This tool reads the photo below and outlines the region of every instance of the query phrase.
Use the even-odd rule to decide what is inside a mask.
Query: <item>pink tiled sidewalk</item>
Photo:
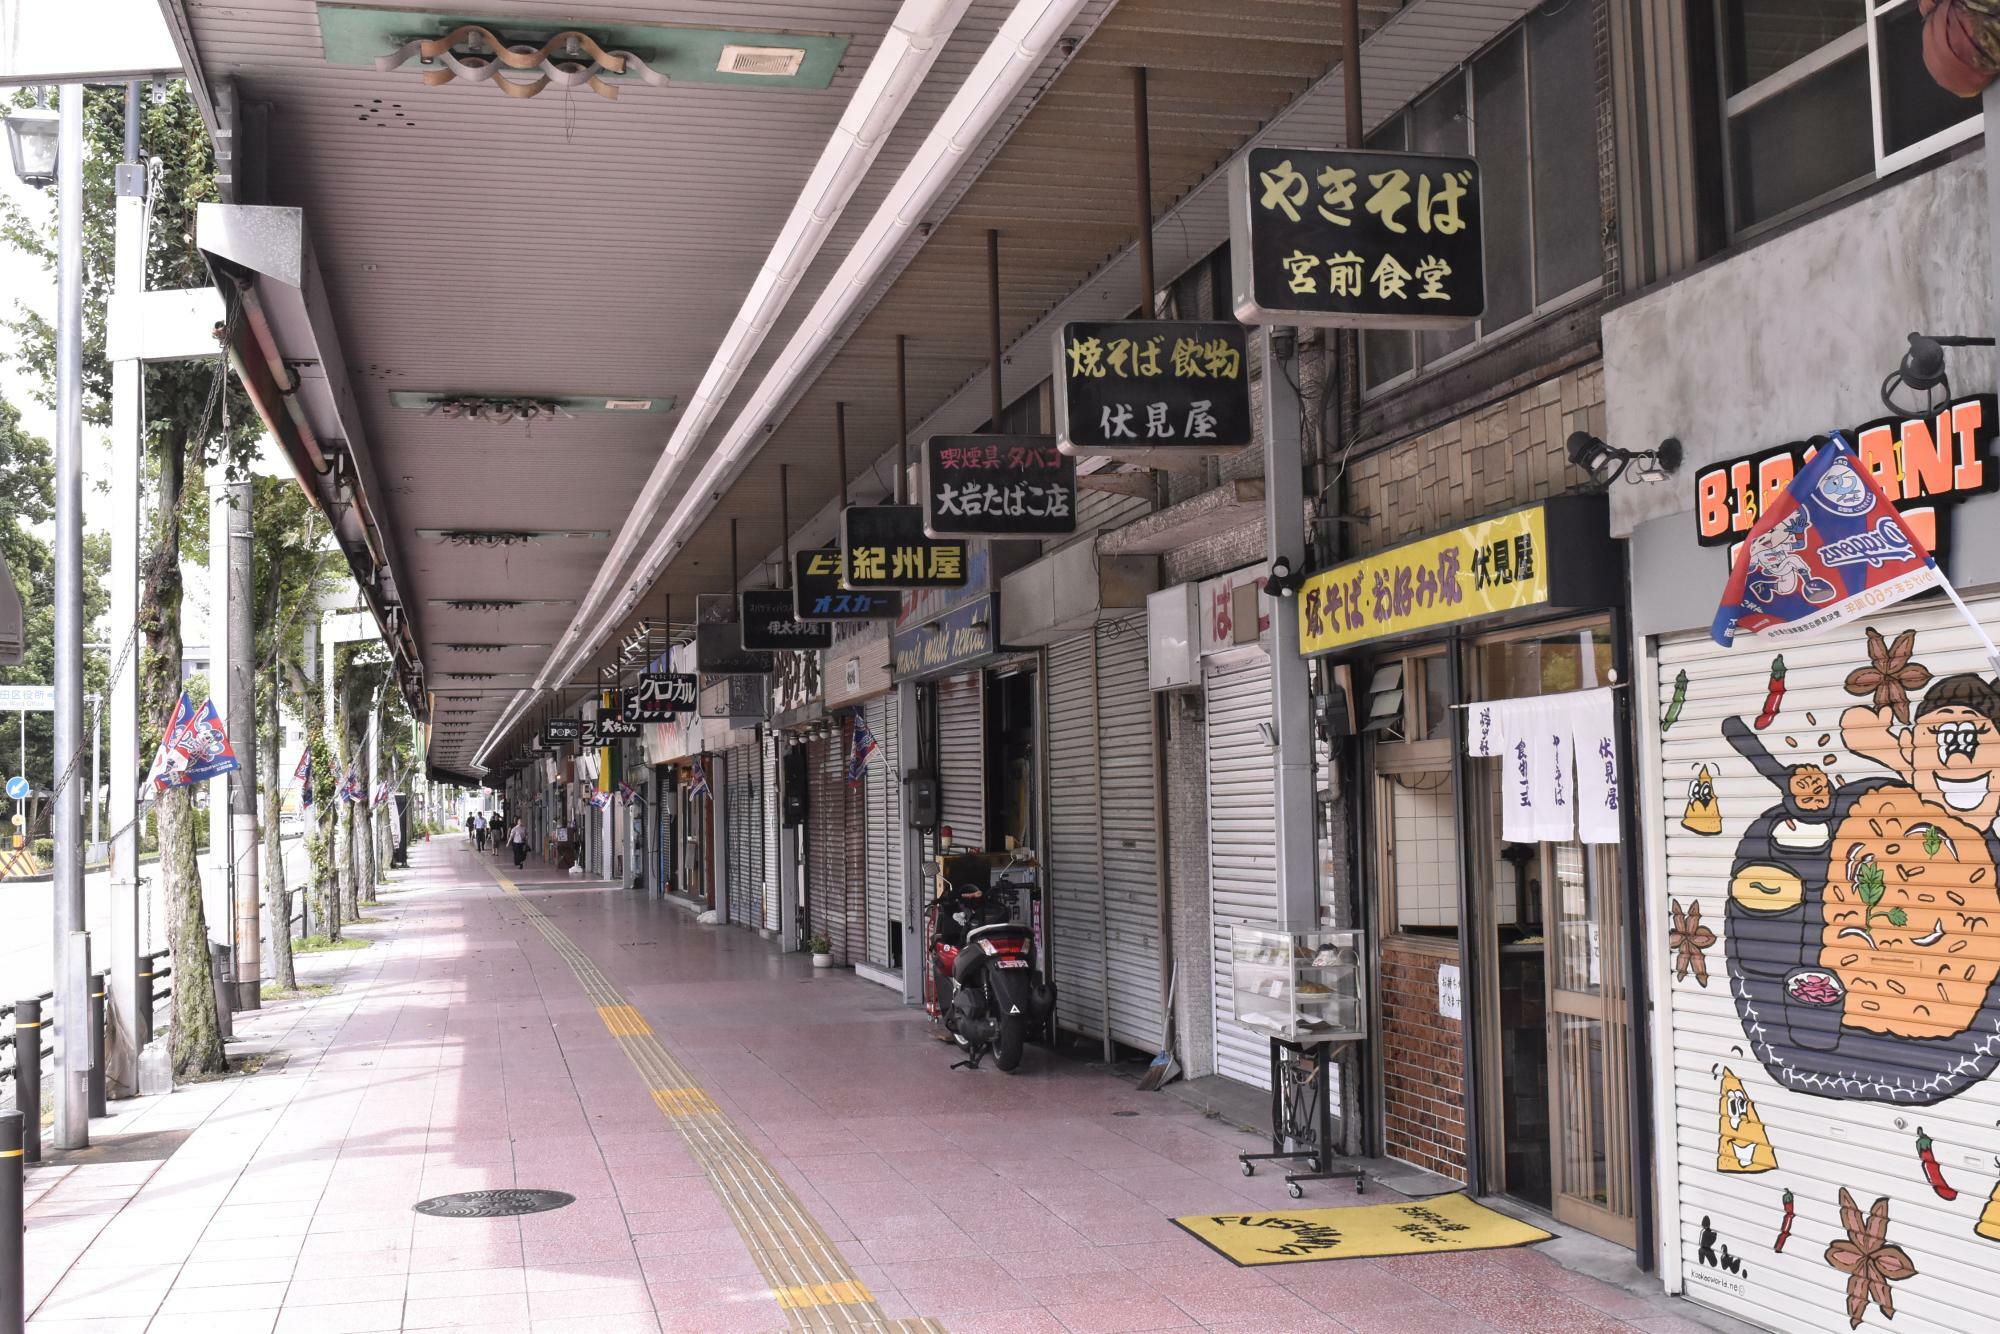
[[[116,1106],[97,1135],[185,1129],[189,1136],[167,1160],[36,1171],[28,1241],[34,1331],[352,1332],[460,1328],[488,1331],[783,1330],[787,1323],[718,1198],[564,964],[457,838],[424,845],[367,927],[371,949],[302,960],[302,979],[336,982],[334,994],[239,1017],[240,1049],[273,1053],[263,1072]],[[1694,1309],[1569,1272],[1536,1250],[1238,1269],[1171,1224],[1174,1213],[1290,1205],[1276,1177],[1241,1178],[1233,1155],[1252,1141],[1170,1097],[1144,1095],[1104,1072],[1034,1052],[1017,1075],[950,1070],[952,1055],[891,992],[845,973],[818,973],[744,930],[699,926],[682,910],[624,890],[585,888],[531,868],[518,879],[539,907],[617,984],[836,1241],[887,1317],[937,1317],[952,1331],[1299,1330],[1664,1331],[1699,1328]],[[511,1184],[569,1191],[576,1205],[517,1220],[433,1219],[410,1212],[419,1198]],[[1309,1204],[1354,1203],[1347,1190],[1328,1188]]]

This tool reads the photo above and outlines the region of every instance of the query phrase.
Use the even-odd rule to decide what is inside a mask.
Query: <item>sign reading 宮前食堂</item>
[[[1231,197],[1232,284],[1235,314],[1246,323],[1371,328],[1461,328],[1484,312],[1485,300],[1478,164],[1468,157],[1340,150],[1253,148],[1234,167]]]
[[[1308,576],[1297,597],[1301,654],[1309,656],[1342,650],[1370,641],[1528,608],[1598,608],[1614,602],[1622,565],[1608,531],[1607,506],[1602,494],[1559,498],[1413,541]]]
[[[1063,453],[1119,455],[1158,450],[1195,454],[1236,450],[1253,443],[1253,420],[1247,364],[1247,335],[1242,325],[1226,321],[1083,321],[1064,324],[1056,345],[1056,438]]]
[[[967,578],[966,544],[961,540],[934,540],[925,532],[923,507],[914,505],[851,506],[843,511],[842,530],[846,585],[851,589],[953,587],[965,585]]]
[[[1005,537],[1060,535],[1076,531],[1076,474],[1074,461],[1059,451],[1053,436],[951,435],[931,437],[924,446],[921,474],[925,531],[932,537],[1000,536]]]

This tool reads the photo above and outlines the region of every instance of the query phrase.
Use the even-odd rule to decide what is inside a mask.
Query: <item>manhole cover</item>
[[[460,1218],[485,1218],[515,1216],[553,1210],[574,1203],[575,1197],[564,1192],[539,1189],[498,1189],[455,1193],[424,1200],[413,1206],[418,1213],[433,1216]]]

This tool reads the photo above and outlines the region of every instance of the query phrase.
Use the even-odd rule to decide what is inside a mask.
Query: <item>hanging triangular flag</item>
[[[870,757],[877,747],[876,738],[867,725],[863,713],[857,709],[854,714],[852,734],[846,774],[849,787],[858,785],[866,775]]]
[[[205,699],[198,710],[185,692],[181,693],[163,736],[148,780],[156,790],[163,791],[216,777],[241,768],[212,700]]]

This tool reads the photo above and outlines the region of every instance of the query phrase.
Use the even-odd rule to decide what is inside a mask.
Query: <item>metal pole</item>
[[[908,437],[909,433],[906,354],[907,336],[899,333],[896,337],[896,397],[898,426],[897,441],[897,467],[894,491],[894,504],[904,505],[909,467]]]
[[[93,694],[87,697],[87,702],[92,705],[92,764],[91,787],[90,841],[93,846],[101,842],[102,835],[101,812],[101,765],[103,700],[101,695]]]
[[[227,536],[230,586],[228,612],[229,663],[228,730],[241,766],[231,780],[232,816],[233,897],[235,914],[235,1009],[252,1010],[261,1008],[261,908],[258,823],[256,693],[252,523],[253,485],[247,477],[228,486]],[[275,793],[271,818],[277,818]]]
[[[40,998],[18,1000],[14,1007],[15,1033],[15,1105],[25,1116],[23,1146],[24,1162],[33,1163],[41,1160],[41,1070],[43,1026]]]
[[[1148,96],[1148,72],[1144,66],[1132,69],[1137,220],[1139,228],[1138,256],[1140,269],[1141,298],[1138,319],[1149,320],[1155,319],[1155,280]]]
[[[848,507],[849,501],[848,481],[849,477],[846,441],[845,418],[845,401],[837,401],[835,405],[835,428],[836,464],[839,477],[839,495],[840,505],[843,510]]]
[[[1317,924],[1311,690],[1308,664],[1300,655],[1296,602],[1280,597],[1272,606],[1272,715],[1275,731],[1276,877],[1280,895],[1280,927],[1289,931],[1312,930]],[[1257,330],[1263,367],[1265,442],[1266,518],[1270,556],[1299,568],[1305,541],[1303,478],[1299,404],[1292,377],[1283,367],[1271,327]]]
[[[999,234],[996,228],[987,231],[987,255],[989,310],[989,337],[991,370],[990,403],[991,420],[988,430],[998,433],[1001,429],[1001,418],[1003,410],[1001,313],[1000,308]]]
[[[60,103],[57,343],[57,439],[55,445],[55,684],[54,753],[56,790],[51,829],[54,845],[56,995],[71,1035],[61,1044],[55,1139],[61,1149],[82,1148],[89,1143],[87,1092],[90,1047],[81,1033],[89,989],[81,835],[81,790],[68,769],[81,752],[83,680],[82,355],[83,329],[82,272],[83,85],[65,84]]]
[[[0,1334],[24,1334],[25,1321],[23,1117],[19,1110],[0,1112]]]
[[[100,972],[93,974],[88,1009],[88,1040],[91,1059],[88,1086],[89,1116],[100,1117],[106,1114],[106,1085],[104,1071],[106,985],[109,973]]]
[[[1360,149],[1363,136],[1363,116],[1360,65],[1361,37],[1360,33],[1359,0],[1346,0],[1342,7],[1341,30],[1346,146],[1351,149]]]
[[[789,515],[789,464],[779,464],[781,521],[781,557],[778,584],[780,591],[789,588],[790,569],[791,565],[790,542],[791,529]]]

